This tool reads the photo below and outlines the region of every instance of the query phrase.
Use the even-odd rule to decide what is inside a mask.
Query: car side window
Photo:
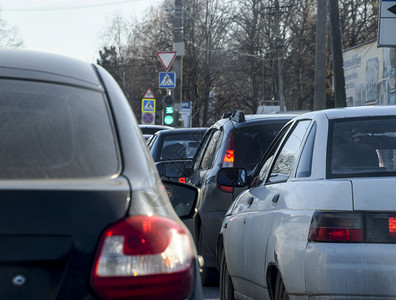
[[[301,148],[302,142],[311,121],[309,120],[302,120],[297,123],[285,141],[281,150],[276,159],[274,163],[270,175],[269,173],[268,182],[270,183],[281,182],[286,181],[289,177],[294,165],[295,165],[300,148]]]
[[[157,139],[157,135],[153,135],[152,138],[151,136],[147,142],[147,145],[150,150],[152,148],[154,144],[156,139]]]
[[[284,127],[283,127],[270,146],[267,153],[264,158],[264,164],[262,161],[262,165],[260,170],[258,174],[258,184],[262,183],[268,171],[275,153],[282,141],[284,137],[287,133],[292,125],[288,124]]]
[[[209,142],[203,157],[201,165],[201,169],[209,169],[213,167],[214,162],[218,146],[222,135],[222,130],[218,130],[213,133],[211,140]]]
[[[209,129],[205,134],[202,139],[195,154],[194,159],[194,170],[198,170],[200,167],[202,160],[203,156],[205,153],[205,151],[213,135],[213,133],[217,130],[213,129]]]
[[[312,127],[307,138],[301,154],[299,163],[297,168],[296,177],[307,177],[311,176],[312,159],[314,146],[314,140],[315,140],[317,124],[315,123]]]

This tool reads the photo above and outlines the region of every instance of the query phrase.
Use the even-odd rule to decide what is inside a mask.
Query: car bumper
[[[347,298],[356,299],[370,299],[370,297],[377,299],[389,297],[396,297],[396,245],[388,244],[366,244],[352,243],[348,244],[342,243],[309,243],[307,247],[304,265],[305,275],[306,289],[310,299],[343,299]]]

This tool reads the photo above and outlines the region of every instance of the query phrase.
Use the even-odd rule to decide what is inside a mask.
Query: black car
[[[60,56],[20,50],[0,50],[0,208],[0,276],[1,280],[0,299],[201,299],[201,286],[195,246],[188,230],[176,214],[166,192],[183,217],[191,213],[182,205],[197,196],[197,190],[177,183],[167,183],[165,189],[151,158],[133,113],[123,93],[109,73],[99,66]]]
[[[163,167],[171,161],[183,161],[190,160],[194,157],[201,140],[208,128],[199,127],[197,128],[179,128],[171,130],[166,130],[158,131],[146,142],[149,148],[161,177],[165,179]],[[185,181],[186,177],[183,176],[177,179],[181,181]]]
[[[143,124],[139,125],[139,129],[140,128],[145,139],[146,140],[148,140],[152,135],[158,131],[172,129],[174,129],[174,127],[163,125],[144,125]]]
[[[294,115],[271,114],[267,115],[245,115],[243,111],[237,111],[224,114],[223,118],[210,127],[203,138],[194,159],[194,166],[188,182],[200,188],[200,196],[194,217],[193,227],[189,226],[195,239],[199,254],[204,257],[204,265],[202,275],[202,280],[205,285],[217,284],[219,276],[217,269],[216,254],[216,248],[217,238],[226,212],[234,199],[243,189],[217,185],[215,179],[219,168],[232,167],[244,168],[247,172],[251,172],[262,157],[278,132]],[[192,224],[191,220],[184,222]]]

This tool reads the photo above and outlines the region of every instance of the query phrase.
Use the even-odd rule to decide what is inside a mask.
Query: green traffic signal
[[[166,115],[164,118],[164,122],[166,125],[170,125],[173,124],[174,120],[173,116],[171,115]]]
[[[171,106],[167,106],[166,108],[165,106],[165,113],[168,114],[173,114],[174,110],[175,109]]]

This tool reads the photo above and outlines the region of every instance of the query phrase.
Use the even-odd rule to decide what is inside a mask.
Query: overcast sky
[[[100,37],[100,33],[104,31],[109,24],[113,15],[120,14],[127,18],[135,17],[138,18],[146,15],[150,6],[157,6],[164,0],[0,0],[1,17],[7,22],[9,26],[16,26],[19,30],[20,36],[25,45],[24,49],[29,49],[61,54],[84,60],[90,62],[95,62],[102,45]]]

